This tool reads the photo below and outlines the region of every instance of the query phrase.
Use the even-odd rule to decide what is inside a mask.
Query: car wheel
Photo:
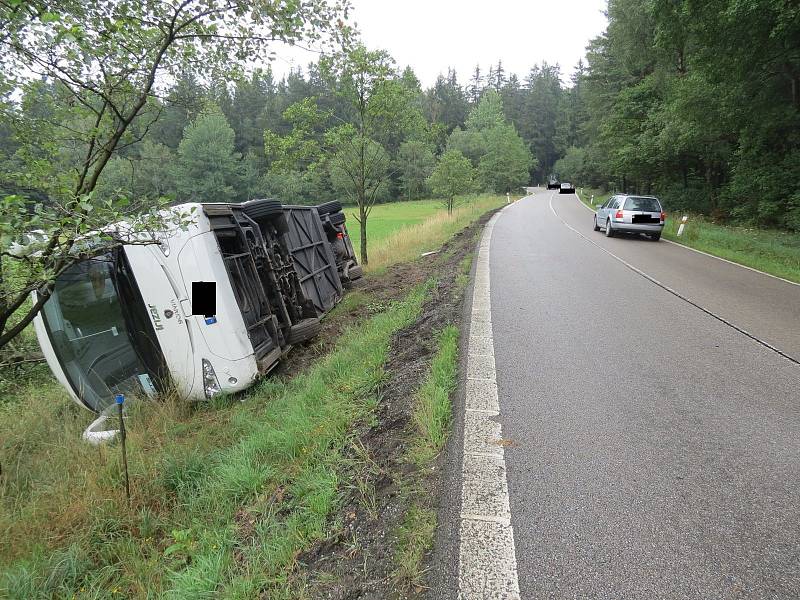
[[[650,236],[653,241],[659,241],[661,237],[661,233],[654,233],[656,234],[651,234],[651,236]]]
[[[614,233],[612,228],[611,225],[610,219],[608,219],[606,223],[605,233],[606,237],[613,237]]]
[[[594,223],[593,230],[596,231],[600,231],[600,227],[598,226],[597,221],[596,214],[594,218]]]

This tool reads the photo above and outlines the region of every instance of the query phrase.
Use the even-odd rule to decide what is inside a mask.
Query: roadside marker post
[[[688,218],[685,214],[682,218],[681,223],[678,229],[677,234],[678,237],[682,236],[685,226],[687,222]]]
[[[128,505],[130,506],[130,494],[129,475],[126,448],[126,433],[123,415],[124,394],[117,394],[115,400],[117,405],[120,424],[120,431],[121,445],[125,482],[125,488]]]
[[[510,204],[510,194],[508,191],[506,195],[507,197],[507,204]]]

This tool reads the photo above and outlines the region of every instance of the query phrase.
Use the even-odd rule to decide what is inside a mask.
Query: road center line
[[[696,308],[740,333],[795,364],[800,366],[800,361],[785,352],[752,334],[721,316],[707,309],[663,283],[634,266],[604,247],[589,238],[578,230],[567,223],[556,211],[553,206],[553,193],[551,193],[549,200],[549,206],[552,213],[569,229],[588,242],[623,264],[628,268],[647,280]]]
[[[497,390],[494,354],[486,354],[486,344],[493,346],[491,320],[480,321],[477,333],[475,323],[471,321],[466,373],[482,375],[468,377],[466,407],[470,414],[470,427],[465,425],[462,458],[462,507],[459,530],[459,567],[458,596],[460,600],[504,599],[516,600],[521,598],[520,594],[503,447],[489,453],[480,450],[486,448],[487,436],[497,440],[502,439],[500,424],[493,420],[499,413],[494,410],[468,408],[488,404],[497,407]],[[472,305],[483,307],[482,311],[490,315],[489,249],[494,224],[499,216],[499,212],[487,223],[481,240],[473,290]]]

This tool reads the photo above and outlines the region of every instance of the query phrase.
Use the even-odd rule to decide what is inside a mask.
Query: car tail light
[[[615,219],[623,219],[623,211],[618,209],[615,215]]]
[[[662,211],[660,215],[661,222],[666,220],[666,213]]]

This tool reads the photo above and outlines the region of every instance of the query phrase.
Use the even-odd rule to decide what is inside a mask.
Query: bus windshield
[[[57,358],[74,391],[87,407],[98,412],[113,403],[116,394],[153,396],[156,392],[155,385],[159,375],[157,366],[163,362],[149,317],[135,318],[135,313],[146,313],[145,307],[126,265],[122,250],[75,264],[57,278],[52,296],[43,307],[43,320]],[[148,351],[143,353],[143,341]]]

